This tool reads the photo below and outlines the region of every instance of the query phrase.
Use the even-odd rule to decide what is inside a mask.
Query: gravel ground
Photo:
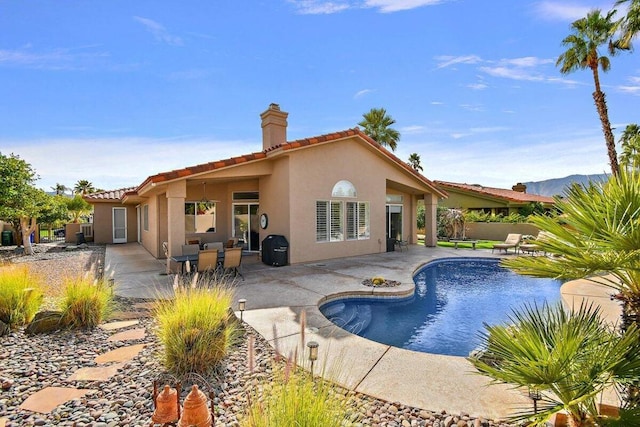
[[[146,317],[135,328],[145,327],[148,335],[143,339],[124,343],[108,342],[106,338],[113,333],[98,328],[91,331],[66,331],[27,337],[21,329],[0,338],[0,380],[11,384],[8,390],[0,390],[0,424],[3,417],[7,419],[7,427],[24,426],[84,426],[105,427],[148,426],[153,412],[152,385],[154,380],[172,383],[176,380],[166,374],[160,362],[162,347],[154,336],[154,319]],[[198,383],[203,390],[210,390],[214,393],[215,415],[215,426],[238,426],[238,420],[242,415],[248,393],[258,384],[271,376],[275,356],[273,348],[245,323],[243,336],[214,374],[208,378],[195,377],[183,378],[183,400],[191,384]],[[349,417],[354,426],[410,426],[457,427],[497,426],[506,427],[512,425],[498,420],[475,419],[466,414],[449,414],[443,411],[427,410],[379,400],[368,396],[349,392],[350,408]],[[45,275],[50,287],[54,289],[60,286],[65,276],[91,272],[99,262],[104,263],[104,246],[92,245],[76,249],[67,249],[59,245],[35,245],[36,253],[32,256],[17,256],[7,249],[0,250],[0,260],[16,263],[29,263],[30,268]],[[125,345],[146,343],[145,349],[135,358],[123,366],[116,376],[105,382],[65,381],[77,368],[97,366],[93,359],[98,355]],[[52,386],[93,389],[83,398],[73,400],[59,406],[49,414],[39,414],[19,409],[19,405],[30,395],[43,388]],[[255,371],[249,371],[247,343],[250,336],[254,337]],[[118,298],[120,309],[130,311],[138,300]]]

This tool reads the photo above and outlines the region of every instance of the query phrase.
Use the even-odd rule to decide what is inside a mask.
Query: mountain
[[[567,187],[574,183],[585,184],[591,181],[600,181],[608,179],[609,174],[596,174],[592,175],[572,175],[562,178],[557,178],[534,182],[526,182],[524,183],[527,187],[526,193],[530,194],[535,194],[547,196],[564,195]]]

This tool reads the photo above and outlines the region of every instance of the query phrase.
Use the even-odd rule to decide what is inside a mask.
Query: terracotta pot
[[[178,402],[177,391],[168,385],[165,385],[163,390],[156,398],[155,406],[156,406],[155,410],[152,416],[152,422],[155,424],[162,424],[174,422],[178,420]]]
[[[178,427],[187,427],[191,426],[202,427],[212,427],[212,417],[208,407],[208,400],[205,394],[199,390],[197,385],[193,385],[191,390],[184,401],[182,415],[178,423]]]

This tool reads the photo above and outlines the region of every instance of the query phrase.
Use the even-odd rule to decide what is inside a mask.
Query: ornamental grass
[[[0,320],[8,325],[13,329],[17,327],[28,323],[32,320],[39,308],[43,300],[43,282],[41,277],[31,272],[27,266],[23,265],[16,266],[10,265],[0,267]]]
[[[113,309],[113,297],[112,290],[101,280],[92,280],[89,276],[80,277],[66,278],[63,282],[63,293],[59,305],[60,310],[62,313],[62,323],[72,328],[94,328],[110,315]]]
[[[223,283],[218,282],[216,278],[196,275],[192,283],[178,283],[174,286],[175,298],[167,300],[160,300],[155,307],[155,315],[158,326],[156,333],[164,347],[163,362],[167,370],[179,376],[189,373],[207,374],[213,371],[228,353],[240,331],[231,308],[234,294],[231,288]]]

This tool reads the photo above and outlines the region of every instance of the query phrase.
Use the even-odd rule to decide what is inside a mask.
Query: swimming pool
[[[484,258],[449,258],[431,262],[419,270],[414,277],[415,293],[412,297],[400,299],[346,298],[332,301],[320,306],[321,312],[335,324],[348,331],[371,340],[398,347],[423,352],[459,356],[466,356],[478,346],[478,332],[483,330],[483,323],[494,324],[506,322],[513,309],[520,307],[525,303],[555,303],[560,297],[561,281],[520,276],[499,266],[499,260]]]

